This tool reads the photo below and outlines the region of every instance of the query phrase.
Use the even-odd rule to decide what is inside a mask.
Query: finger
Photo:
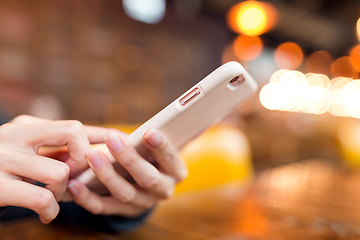
[[[115,132],[118,134],[125,136],[129,135],[117,129],[113,128],[107,128],[95,126],[92,126],[84,125],[84,128],[87,136],[91,144],[102,143],[104,143],[104,137],[111,132]]]
[[[89,165],[97,177],[108,189],[111,192],[119,199],[124,202],[129,202],[134,198],[136,190],[132,185],[121,176],[116,173],[110,161],[103,152],[97,149],[91,149],[88,154]]]
[[[83,125],[84,129],[87,136],[91,144],[104,143],[104,138],[108,133],[112,132],[116,132],[125,136],[129,135],[115,128],[108,128],[95,126]],[[47,122],[51,122],[52,120],[45,119],[32,116],[28,115],[19,115],[11,121],[12,123],[23,124],[40,123]]]
[[[172,195],[174,190],[175,182],[174,178],[165,175],[161,173],[150,163],[139,155],[135,149],[127,139],[118,135],[115,133],[111,133],[105,137],[105,141],[109,149],[114,157],[130,174],[134,179],[138,185],[156,196],[156,197],[161,198],[167,198]]]
[[[71,177],[74,177],[87,168],[86,153],[90,149],[90,145],[82,125],[79,121],[71,120],[73,121],[59,121],[36,123],[30,125],[28,124],[14,124],[6,126],[12,137],[7,144],[13,148],[14,142],[16,140],[16,147],[20,138],[23,142],[27,143],[27,146],[21,146],[16,151],[25,151],[22,149],[31,147],[36,153],[41,146],[62,146],[66,145],[68,149],[70,157],[71,158],[65,162],[70,166],[71,172]]]
[[[138,184],[142,187],[146,189],[152,188],[154,186],[159,182],[160,178],[160,174],[158,170],[151,164],[139,155],[135,149],[127,139],[121,136],[114,132],[112,132],[105,137],[105,142],[108,148],[113,156],[131,175]]]
[[[125,203],[131,204],[136,206],[145,207],[151,205],[155,202],[155,197],[149,194],[142,192],[137,191],[134,186],[127,181],[120,175],[116,172],[112,164],[106,155],[101,151],[97,149],[91,149],[88,154],[89,164],[97,177],[107,188],[114,197]]]
[[[59,211],[59,206],[57,202],[52,193],[48,190],[44,188],[30,184],[25,182],[13,179],[9,179],[1,183],[0,189],[1,193],[7,193],[1,195],[1,202],[8,206],[15,206],[27,208],[32,210],[39,214],[40,220],[44,223],[48,223],[52,221],[57,215]]]
[[[184,161],[181,157],[179,153],[174,149],[170,143],[162,133],[154,129],[149,129],[144,135],[144,143],[146,147],[150,150],[156,161],[166,173],[174,177],[178,183],[183,180],[187,177],[188,173],[187,167]]]
[[[95,126],[83,125],[84,129],[87,136],[91,144],[102,143],[104,143],[104,138],[108,133],[113,132],[117,132],[118,134],[122,134],[127,135],[127,134],[115,128],[108,128]],[[52,120],[45,119],[32,116],[28,115],[19,115],[11,121],[12,123],[21,124],[29,124],[38,123],[51,122]]]
[[[7,161],[3,161],[2,166],[2,171],[15,176],[19,176],[27,178],[46,184],[46,188],[50,190],[53,194],[56,200],[60,201],[66,192],[67,186],[70,170],[68,165],[64,163],[48,158],[36,155],[26,154],[20,153],[14,154],[11,152],[0,148],[0,156]]]
[[[174,193],[176,182],[176,180],[172,177],[168,175],[160,173],[160,179],[158,183],[150,188],[146,189],[158,198],[163,199],[167,199],[171,197]]]
[[[39,148],[38,152],[38,156],[39,155],[54,159],[64,162],[70,158],[70,156],[68,150],[66,146],[58,147],[45,147],[47,146]]]
[[[28,124],[35,123],[48,122],[52,121],[52,120],[40,118],[23,114],[25,115],[20,115],[16,117],[11,121],[12,123],[23,124]]]
[[[90,191],[85,185],[80,182],[76,180],[71,180],[68,185],[68,189],[73,198],[76,203],[88,211],[93,214],[114,215],[121,215],[130,217],[134,217],[139,215],[144,212],[147,208],[140,207],[125,203],[119,200],[112,196],[100,196]]]

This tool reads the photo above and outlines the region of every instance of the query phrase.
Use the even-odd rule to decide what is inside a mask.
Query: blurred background
[[[225,0],[78,0],[74,1],[66,0],[0,0],[0,124],[20,114],[28,114],[51,119],[76,119],[86,124],[106,125],[142,123],[224,62],[232,60],[240,61],[260,84],[259,92],[224,120],[244,133],[251,149],[251,156],[255,170],[316,158],[322,158],[334,163],[357,169],[360,165],[360,83],[358,79],[360,70],[360,2],[355,0],[287,0],[251,1]]]

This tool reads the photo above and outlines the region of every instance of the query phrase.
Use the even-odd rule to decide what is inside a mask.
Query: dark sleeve
[[[137,217],[131,218],[116,216],[93,215],[78,205],[73,202],[66,203],[60,203],[60,208],[61,210],[55,222],[59,222],[69,224],[72,226],[81,225],[81,227],[89,227],[100,231],[113,232],[118,232],[130,230],[135,228],[142,224],[152,212],[152,209],[141,215]]]
[[[88,212],[76,204],[72,202],[66,203],[59,203],[60,207],[60,211],[58,215],[51,224],[64,225],[71,228],[81,228],[101,231],[110,232],[118,232],[130,230],[135,228],[142,224],[150,214],[152,211],[152,209],[141,215],[137,217],[131,218],[122,217],[116,216],[112,216],[94,215]],[[31,210],[23,208],[17,207],[7,207],[5,208],[0,208],[0,212],[5,211],[2,215],[0,213],[0,221],[9,221],[18,219],[38,215]]]
[[[5,207],[0,207],[0,219],[5,212],[7,208]]]
[[[33,211],[25,208],[9,206],[8,207],[4,207],[0,208],[1,210],[0,217],[0,221],[10,221],[18,219],[23,218],[34,216],[37,214]]]

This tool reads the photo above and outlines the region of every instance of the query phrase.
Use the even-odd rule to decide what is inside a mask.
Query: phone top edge
[[[135,146],[139,145],[141,142],[142,136],[145,132],[151,128],[159,128],[165,124],[170,118],[180,114],[183,110],[192,106],[196,101],[193,101],[184,107],[179,105],[179,101],[196,88],[199,88],[201,92],[200,93],[197,100],[203,97],[203,95],[210,92],[219,85],[224,83],[228,83],[233,77],[243,74],[246,79],[246,83],[250,88],[253,95],[257,91],[258,87],[257,83],[251,76],[243,67],[240,63],[233,61],[224,64],[219,67],[209,74],[179,97],[172,102],[144,123],[136,130],[132,133],[128,137],[131,143]],[[157,121],[152,121],[153,119],[157,119]]]
[[[172,102],[143,124],[141,126],[152,119],[156,117],[156,115],[161,115],[161,112],[165,111],[168,109],[172,109],[173,112],[176,109],[180,109],[177,102],[189,93],[195,88],[199,87],[201,91],[200,98],[201,98],[203,93],[205,93],[209,91],[225,81],[229,81],[231,78],[236,76],[240,74],[244,74],[250,87],[251,87],[254,92],[256,92],[258,88],[257,82],[253,78],[244,68],[241,64],[235,61],[230,61],[224,64],[223,64],[216,69],[180,96]],[[165,123],[167,119],[163,119]],[[221,79],[222,81],[217,80]]]
[[[233,61],[224,64],[219,67],[212,72],[197,84],[198,85],[204,90],[202,91],[208,92],[210,91],[217,86],[225,82],[229,82],[232,78],[242,74],[246,75],[246,77],[250,76],[242,66],[240,63]]]

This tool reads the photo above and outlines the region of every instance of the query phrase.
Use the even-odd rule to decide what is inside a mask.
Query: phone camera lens
[[[235,77],[229,81],[229,83],[232,87],[236,87],[245,81],[245,77],[241,74],[241,75]]]

